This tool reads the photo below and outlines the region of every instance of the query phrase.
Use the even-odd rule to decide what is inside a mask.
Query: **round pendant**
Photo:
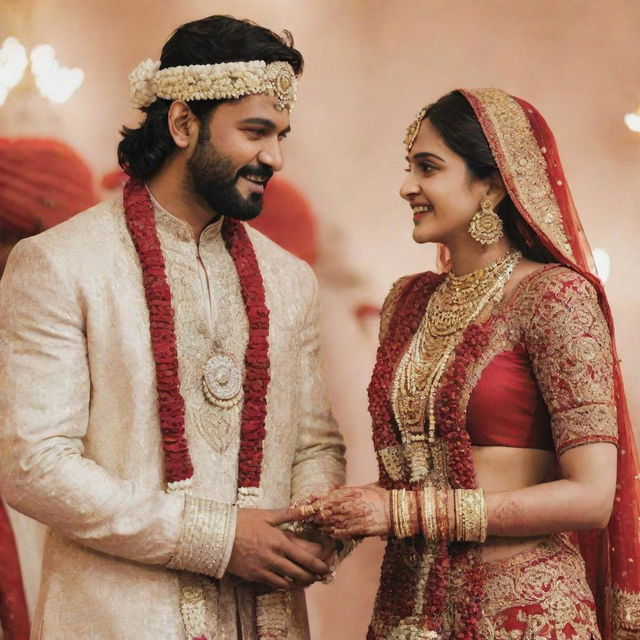
[[[242,376],[241,367],[233,356],[226,354],[216,354],[207,361],[202,379],[203,383],[203,391],[206,398],[210,403],[226,408],[232,406],[240,399],[242,384]]]

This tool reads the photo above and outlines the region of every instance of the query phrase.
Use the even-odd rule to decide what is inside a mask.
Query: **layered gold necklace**
[[[480,317],[483,311],[502,298],[504,287],[522,255],[519,251],[512,249],[505,255],[479,270],[462,276],[457,276],[450,272],[434,292],[429,300],[425,314],[417,331],[396,370],[391,393],[392,406],[410,466],[411,483],[421,483],[437,466],[435,404],[437,389],[451,357],[466,328]]]

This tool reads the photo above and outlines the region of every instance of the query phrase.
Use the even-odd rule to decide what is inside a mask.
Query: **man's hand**
[[[322,576],[330,572],[330,567],[301,543],[308,545],[313,543],[298,540],[276,527],[283,523],[301,520],[303,516],[298,508],[287,508],[278,510],[238,509],[236,533],[231,557],[227,571],[245,580],[264,584],[277,589],[290,589],[308,585],[318,580],[318,576]]]
[[[288,538],[293,540],[320,560],[331,566],[335,563],[337,552],[337,540],[323,534],[318,531],[307,529],[297,533],[285,532]]]

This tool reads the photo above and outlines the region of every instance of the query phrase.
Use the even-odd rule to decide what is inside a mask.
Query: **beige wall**
[[[128,101],[126,75],[140,59],[158,56],[162,43],[174,25],[215,12],[250,18],[274,29],[290,28],[308,64],[293,120],[294,133],[287,142],[287,165],[284,171],[310,197],[320,221],[324,256],[320,270],[323,293],[323,322],[328,373],[335,409],[349,444],[350,482],[359,483],[375,480],[375,469],[366,413],[366,386],[375,354],[375,321],[356,322],[351,310],[362,302],[379,304],[392,281],[402,274],[427,269],[433,264],[433,250],[412,244],[409,210],[396,194],[403,175],[402,132],[421,105],[458,86],[498,86],[529,100],[544,113],[557,137],[565,169],[592,246],[605,248],[612,256],[612,271],[608,286],[633,416],[640,417],[640,350],[637,345],[640,215],[640,136],[625,129],[621,117],[640,102],[640,2],[636,0],[330,0],[147,0],[102,2],[97,0],[4,0],[0,8],[0,40],[15,34],[30,47],[45,41],[55,46],[62,64],[84,68],[86,83],[66,105],[52,106],[37,97],[27,81],[0,107],[0,135],[54,135],[81,150],[98,175],[114,168],[119,126],[137,121]],[[310,591],[311,617],[315,639],[345,640],[364,637],[377,577],[381,543],[371,540],[354,554],[331,587],[317,586]]]

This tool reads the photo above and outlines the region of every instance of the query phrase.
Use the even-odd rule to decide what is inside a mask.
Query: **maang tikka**
[[[495,244],[503,235],[503,223],[501,219],[494,210],[491,201],[486,198],[482,198],[480,205],[480,210],[476,212],[469,224],[469,232],[473,239],[483,245]]]

